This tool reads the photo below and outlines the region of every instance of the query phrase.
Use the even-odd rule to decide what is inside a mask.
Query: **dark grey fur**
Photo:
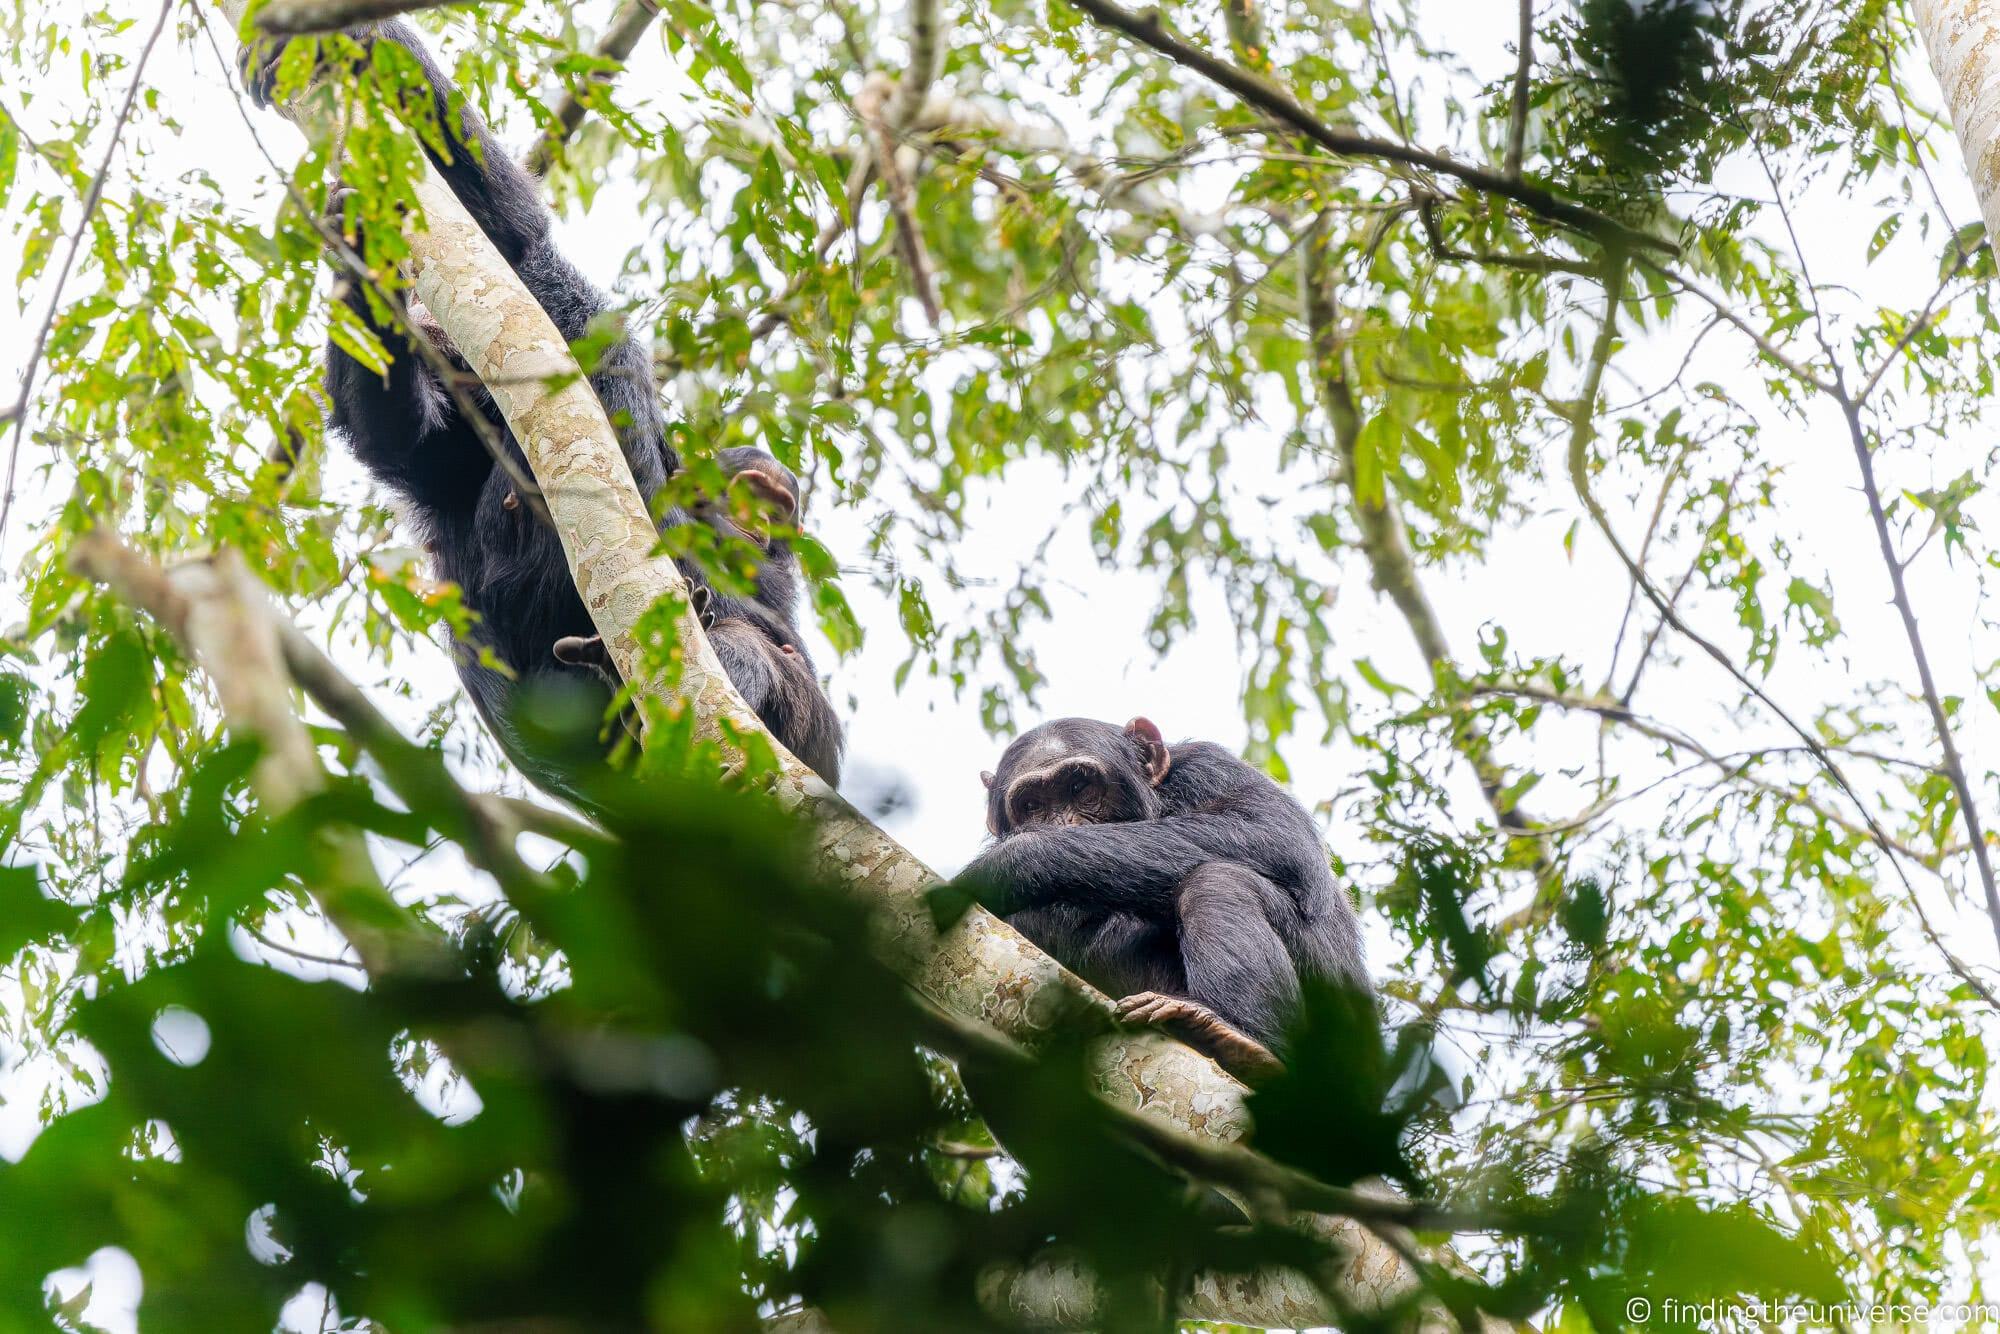
[[[554,530],[520,495],[437,375],[414,350],[396,357],[386,376],[372,372],[334,345],[329,350],[328,388],[334,426],[372,474],[403,498],[442,578],[456,582],[480,618],[476,642],[457,649],[458,672],[485,721],[512,759],[537,783],[565,795],[577,795],[573,762],[536,743],[516,713],[523,701],[546,689],[581,691],[601,715],[611,696],[602,670],[553,656],[556,641],[595,634]],[[831,783],[838,783],[842,731],[817,677],[795,619],[800,577],[796,556],[782,540],[771,540],[750,599],[710,590],[703,570],[684,559],[682,572],[702,594],[712,642],[733,683],[784,745]],[[505,152],[405,24],[390,21],[356,30],[355,37],[402,44],[422,63],[437,102],[440,124],[462,126],[463,140],[449,156],[430,153],[440,172],[568,340],[578,340],[610,305],[556,249],[538,183]],[[627,336],[607,349],[589,379],[619,437],[634,478],[649,503],[681,463],[666,436],[646,348]],[[726,474],[753,470],[777,476],[799,502],[798,480],[763,451],[739,447],[718,457]],[[525,458],[487,393],[470,382],[471,400],[492,424],[521,477],[528,475]],[[269,101],[282,45],[259,51],[248,78],[254,98]],[[736,532],[726,514],[671,508],[661,517],[661,529],[699,519]],[[374,324],[364,295],[348,283],[345,297],[364,321]],[[513,671],[512,678],[477,661],[482,644]],[[386,347],[402,346],[398,333],[377,327]],[[455,352],[434,332],[431,339],[462,368]]]
[[[997,841],[963,873],[1007,920],[1036,944],[1114,998],[1151,991],[1195,1000],[1267,1047],[1278,1050],[1305,977],[1371,991],[1357,919],[1333,879],[1324,847],[1309,814],[1271,780],[1216,744],[1186,741],[1166,748],[1171,765],[1156,787],[1148,778],[1146,753],[1127,731],[1092,719],[1070,718],[1044,724],[1013,742],[989,785],[989,824]],[[1005,798],[1016,775],[1078,759],[1095,760],[1109,785],[1084,823],[1054,820],[1019,826]]]

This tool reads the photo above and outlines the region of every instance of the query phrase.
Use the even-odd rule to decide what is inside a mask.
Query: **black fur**
[[[595,632],[571,578],[557,535],[494,459],[451,392],[414,349],[396,357],[385,376],[367,369],[335,345],[329,351],[328,387],[334,425],[370,472],[404,499],[442,578],[456,582],[479,619],[475,642],[457,647],[457,670],[485,721],[515,763],[540,785],[576,797],[574,761],[543,742],[525,707],[552,694],[579,695],[599,719],[610,701],[607,665],[554,656],[558,640],[588,640]],[[700,520],[766,545],[752,598],[730,596],[710,588],[703,570],[684,560],[682,571],[700,594],[713,645],[734,684],[783,744],[830,783],[838,783],[842,734],[794,620],[800,577],[795,553],[729,508],[727,495],[690,511],[669,508],[660,527]],[[499,145],[406,25],[394,21],[364,26],[352,34],[364,42],[388,40],[407,48],[424,67],[443,125],[461,127],[462,139],[448,156],[430,152],[440,172],[568,340],[578,340],[610,305],[556,249],[538,184]],[[666,437],[646,349],[628,336],[607,348],[589,379],[617,433],[638,487],[649,503],[681,463]],[[762,450],[737,447],[717,457],[726,476],[750,478],[769,497],[787,491],[793,519],[801,498],[797,479]],[[524,457],[489,396],[468,376],[466,391],[523,478],[529,475]],[[268,102],[282,45],[257,52],[249,81],[253,97]],[[461,371],[464,365],[420,309],[411,310],[416,322]],[[373,325],[365,297],[349,282],[341,295]],[[511,677],[477,661],[482,645],[511,670]],[[387,348],[403,345],[392,330],[376,328]]]
[[[1275,1050],[1298,1000],[1301,978],[1326,980],[1370,992],[1356,915],[1333,879],[1322,842],[1308,813],[1268,778],[1214,743],[1184,742],[1167,748],[1144,719],[1123,730],[1101,722],[1074,718],[1046,723],[1013,742],[989,782],[989,826],[998,840],[963,873],[997,911],[1043,949],[1114,997],[1153,991],[1199,1002],[1240,1032]],[[1166,766],[1156,781],[1148,761]]]

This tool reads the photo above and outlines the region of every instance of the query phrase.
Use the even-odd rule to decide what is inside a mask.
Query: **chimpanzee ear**
[[[1125,735],[1139,746],[1148,777],[1152,785],[1157,786],[1165,779],[1171,767],[1171,755],[1159,730],[1149,719],[1142,716],[1133,718],[1125,727]]]
[[[988,806],[987,822],[988,833],[997,838],[1001,832],[998,826],[998,821],[994,811],[992,803],[989,799]],[[989,771],[982,771],[979,776],[983,786],[990,792],[996,780],[994,772]]]

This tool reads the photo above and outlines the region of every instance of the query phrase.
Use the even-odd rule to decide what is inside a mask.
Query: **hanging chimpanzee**
[[[529,705],[559,692],[582,693],[601,718],[616,680],[573,582],[558,537],[515,479],[528,477],[525,458],[490,398],[468,373],[458,394],[400,335],[376,325],[365,296],[351,281],[338,291],[395,356],[385,374],[362,365],[335,343],[329,350],[328,388],[334,425],[369,471],[402,499],[442,578],[456,582],[479,619],[473,641],[456,649],[459,674],[486,723],[516,764],[538,784],[565,795],[579,795],[572,759],[543,741]],[[795,524],[802,498],[797,477],[762,450],[740,446],[717,457],[729,489],[688,509],[666,508],[661,527],[703,521],[763,548],[752,598],[721,594],[692,561],[681,561],[711,642],[734,684],[780,742],[832,784],[838,781],[842,734],[795,623],[799,576],[796,554],[770,528]],[[440,125],[462,130],[447,154],[425,145],[439,172],[568,340],[578,340],[610,305],[556,250],[537,182],[507,155],[406,25],[392,21],[358,26],[347,34],[363,44],[391,41],[410,51],[429,79]],[[645,348],[625,336],[603,351],[590,378],[648,503],[681,464],[665,433]],[[266,43],[245,56],[251,95],[260,104],[270,103],[283,43]],[[412,302],[409,319],[454,368],[465,365],[421,305]],[[484,439],[466,413],[468,406],[486,419]],[[505,667],[503,672],[480,660],[483,649]],[[497,466],[493,448],[503,450],[512,467]]]
[[[1168,748],[1154,724],[1140,717],[1123,727],[1071,717],[1040,725],[1008,746],[996,773],[981,774],[988,791],[988,828],[997,841],[963,872],[988,903],[1034,943],[1120,1001],[1121,1018],[1164,1026],[1247,1080],[1265,1077],[1279,1065],[1275,1052],[1306,980],[1325,980],[1366,993],[1371,990],[1353,908],[1335,885],[1319,835],[1308,813],[1270,780],[1216,744],[1186,741]]]

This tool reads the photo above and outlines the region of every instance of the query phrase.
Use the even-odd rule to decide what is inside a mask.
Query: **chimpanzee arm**
[[[770,730],[795,756],[832,785],[838,784],[842,736],[839,723],[813,672],[810,660],[781,623],[759,606],[731,602],[735,612],[716,621],[708,631],[710,643],[739,694]]]
[[[337,341],[328,343],[327,385],[332,425],[343,432],[359,461],[378,478],[418,504],[444,512],[470,511],[492,463],[487,449],[404,330],[383,328],[371,315],[368,302],[355,279],[345,274],[336,279],[335,298],[346,302],[374,332],[391,361],[383,373],[357,362]]]
[[[376,26],[375,39],[393,41],[410,52],[424,70],[450,150],[442,154],[426,140],[425,151],[468,212],[498,248],[565,339],[575,343],[607,308],[603,296],[558,252],[551,234],[551,218],[538,181],[510,156],[408,25],[391,19]],[[620,440],[641,492],[649,498],[678,462],[666,453],[649,358],[637,342],[627,337],[604,349],[590,379]]]
[[[510,262],[519,268],[523,257],[549,234],[550,218],[535,178],[513,160],[408,24],[398,20],[386,20],[374,25],[368,39],[392,42],[408,51],[421,67],[432,93],[439,127],[443,130],[447,151],[442,154],[428,136],[422,136],[426,152],[465,207]]]
[[[581,339],[606,308],[604,299],[555,248],[538,183],[507,154],[408,25],[389,20],[357,33],[365,42],[388,41],[404,48],[423,69],[446,140],[445,152],[426,139],[425,151],[466,209],[511,264],[566,340]],[[399,333],[376,326],[358,292],[350,302],[399,360],[386,379],[355,363],[336,347],[330,355],[334,398],[352,409],[337,414],[338,424],[347,425],[370,468],[421,500],[440,502],[476,494],[489,466],[456,444],[487,453],[485,445],[463,417],[462,407],[404,347]],[[676,465],[666,448],[648,358],[637,342],[623,338],[603,352],[591,376],[642,492],[650,497]],[[440,495],[433,495],[418,474],[434,474],[450,483]],[[382,458],[369,458],[369,441],[379,445]]]
[[[970,864],[962,874],[990,892],[990,906],[1002,914],[1024,907],[1059,901],[1094,910],[1132,913],[1163,922],[1175,919],[1179,886],[1198,866],[1218,860],[1245,865],[1281,884],[1299,883],[1301,850],[1296,832],[1256,809],[1235,812],[1194,814],[1138,821],[1021,830],[1005,838]]]

